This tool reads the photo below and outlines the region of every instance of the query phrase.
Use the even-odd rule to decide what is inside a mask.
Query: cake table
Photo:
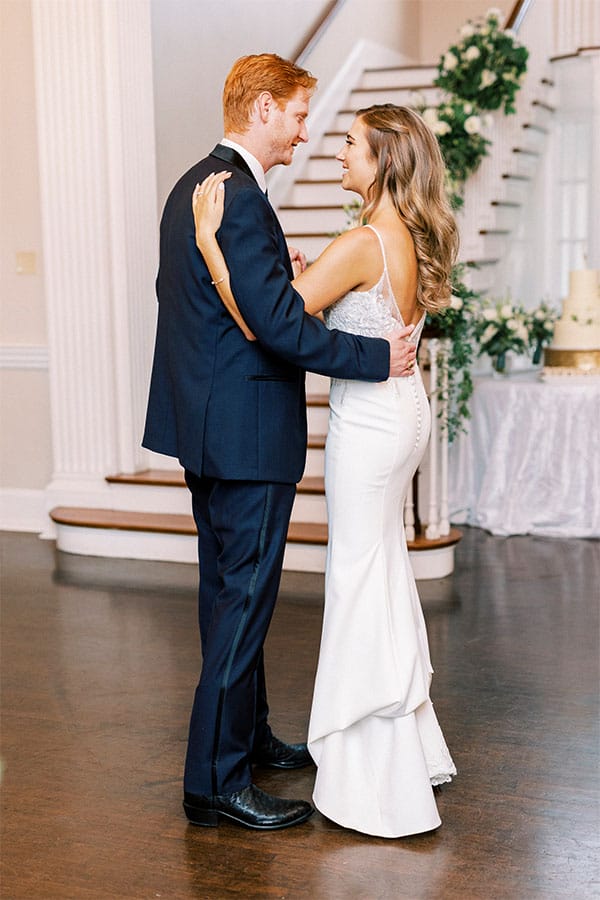
[[[592,377],[540,379],[537,373],[500,378],[476,377],[468,433],[458,436],[450,447],[449,502],[451,521],[481,527],[497,535],[533,534],[554,537],[600,538],[600,379]]]

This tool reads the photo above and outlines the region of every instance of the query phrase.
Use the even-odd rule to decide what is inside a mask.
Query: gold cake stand
[[[544,365],[550,367],[559,367],[563,368],[576,369],[582,372],[590,372],[596,370],[600,370],[600,349],[584,350],[565,350],[549,348],[545,348],[544,353]]]

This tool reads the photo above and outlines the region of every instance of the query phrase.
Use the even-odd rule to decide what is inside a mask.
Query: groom
[[[252,784],[252,763],[289,770],[311,763],[305,744],[287,745],[274,736],[269,726],[262,650],[278,591],[287,531],[297,482],[302,478],[306,449],[305,369],[336,377],[377,381],[410,373],[415,348],[396,335],[392,342],[327,330],[320,321],[304,313],[302,298],[291,288],[292,262],[303,264],[302,255],[287,248],[279,222],[266,196],[265,173],[276,164],[290,165],[296,145],[309,140],[305,122],[316,81],[310,73],[273,54],[247,56],[237,61],[226,79],[223,96],[225,140],[180,179],[167,200],[161,223],[157,292],[159,305],[156,345],[143,446],[178,458],[185,470],[199,537],[199,619],[203,665],[192,708],[184,781],[184,809],[191,823],[216,826],[222,817],[254,829],[277,829],[300,823],[314,812],[309,802],[272,797]],[[219,241],[230,269],[231,285],[241,312],[258,341],[248,342],[223,306],[195,243],[192,203],[193,188],[211,172],[230,171]]]

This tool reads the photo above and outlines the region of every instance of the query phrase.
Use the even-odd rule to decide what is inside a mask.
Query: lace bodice
[[[324,320],[328,328],[370,337],[382,337],[403,327],[404,323],[391,288],[388,272],[384,246],[380,235],[372,225],[365,225],[376,234],[380,244],[383,260],[383,272],[378,282],[367,291],[351,291],[324,310]],[[417,343],[425,321],[425,312],[409,338],[411,342]]]

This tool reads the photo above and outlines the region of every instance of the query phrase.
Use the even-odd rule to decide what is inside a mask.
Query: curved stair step
[[[80,507],[54,507],[49,514],[56,524],[80,528],[105,529],[195,536],[197,534],[193,516],[181,514],[168,514]],[[326,523],[290,522],[288,530],[288,542],[309,544],[326,545],[328,538],[328,529]],[[407,543],[411,553],[452,547],[460,541],[462,534],[458,529],[452,528],[449,534],[433,540],[420,535]]]
[[[197,532],[192,515],[152,513],[94,508],[72,507],[55,507],[50,512],[50,516],[56,524],[81,528],[110,529],[130,531],[196,536]],[[288,541],[295,543],[318,544],[325,545],[327,541],[327,525],[316,523],[291,522],[288,531]]]

